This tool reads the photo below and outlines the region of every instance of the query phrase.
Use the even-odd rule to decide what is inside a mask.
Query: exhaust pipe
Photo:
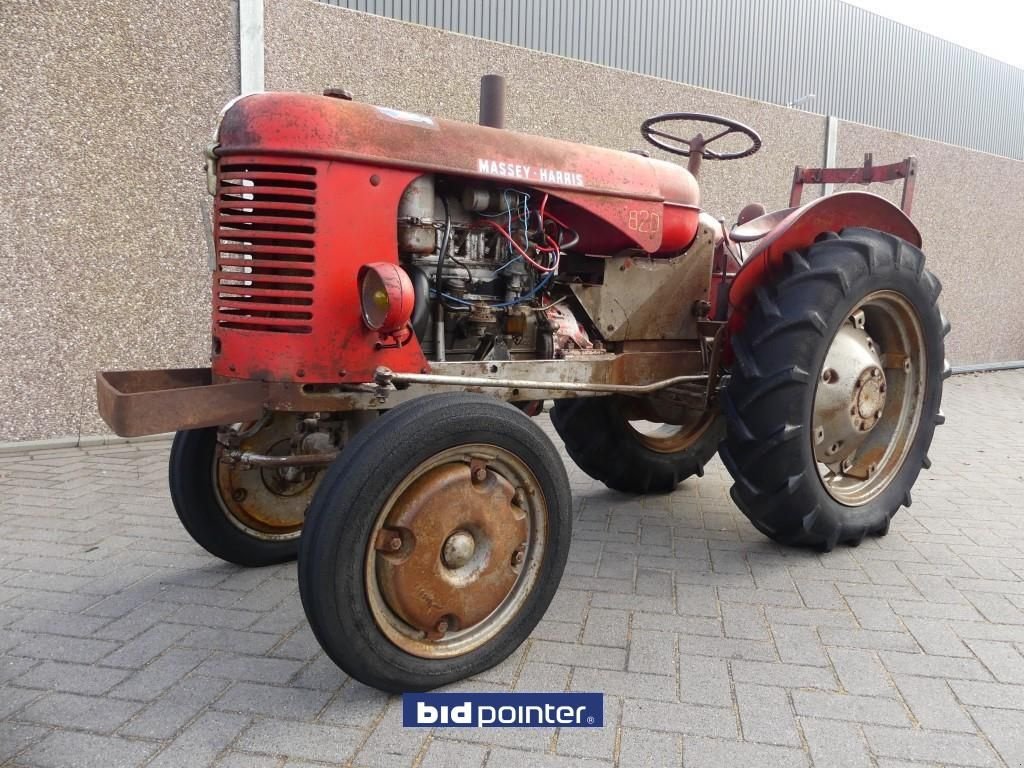
[[[481,77],[480,89],[479,125],[500,129],[504,127],[505,103],[505,95],[506,89],[504,76],[489,74]]]

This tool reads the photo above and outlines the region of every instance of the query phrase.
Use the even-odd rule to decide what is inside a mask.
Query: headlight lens
[[[365,265],[361,268],[359,275],[359,285],[362,315],[364,322],[369,329],[384,333],[393,333],[405,327],[409,321],[415,302],[415,295],[410,278],[402,268],[395,264],[384,262],[378,262]]]

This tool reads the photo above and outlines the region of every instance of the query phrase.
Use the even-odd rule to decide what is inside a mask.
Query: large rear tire
[[[694,412],[691,422],[681,425],[651,425],[629,419],[627,400],[614,396],[558,400],[551,414],[552,423],[565,444],[566,450],[578,467],[613,490],[633,494],[670,493],[684,480],[692,476],[702,476],[705,464],[714,456],[725,430],[725,424],[718,411]]]
[[[526,639],[550,605],[565,566],[571,535],[571,495],[562,460],[546,435],[516,408],[483,395],[451,393],[421,397],[390,410],[356,436],[329,469],[310,506],[300,547],[298,574],[302,602],[313,631],[324,650],[347,674],[368,685],[390,692],[428,690],[483,671],[504,660]]]
[[[935,426],[943,422],[940,407],[943,380],[950,372],[944,358],[944,338],[950,327],[936,304],[942,285],[925,267],[922,251],[899,238],[870,229],[853,228],[825,236],[803,252],[788,252],[782,274],[758,289],[742,330],[731,339],[736,362],[723,401],[729,428],[719,453],[733,477],[732,499],[759,530],[779,542],[831,550],[837,543],[858,544],[867,534],[884,535],[898,507],[911,504],[910,492],[922,467],[930,466],[927,456]]]

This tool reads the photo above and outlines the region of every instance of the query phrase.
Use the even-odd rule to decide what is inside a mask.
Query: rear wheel
[[[195,541],[210,553],[226,561],[245,566],[263,566],[295,558],[307,507],[323,472],[315,469],[288,472],[281,468],[248,468],[222,461],[224,447],[218,440],[218,427],[179,431],[172,442],[169,465],[169,483],[172,502],[183,525]],[[247,435],[242,429],[241,450],[270,455],[288,455],[295,426],[295,417],[279,413]]]
[[[935,426],[944,420],[939,412],[943,379],[950,371],[944,360],[944,337],[950,328],[938,309],[939,281],[924,268],[924,256],[917,248],[895,237],[870,229],[849,229],[827,236],[802,253],[787,253],[784,272],[775,282],[759,288],[743,329],[731,339],[736,362],[724,401],[729,427],[720,454],[735,481],[731,497],[759,530],[778,541],[830,550],[838,543],[858,544],[867,534],[884,535],[898,507],[911,504],[911,490],[926,459]]]
[[[558,400],[551,414],[552,423],[565,444],[567,452],[580,469],[612,489],[627,493],[670,493],[682,481],[693,475],[702,476],[704,465],[713,457],[724,434],[725,425],[717,409],[705,411],[693,411],[683,424],[660,424],[638,419],[634,402],[626,398],[611,396]]]
[[[388,691],[426,690],[481,672],[502,661],[523,642],[546,611],[563,573],[570,541],[571,496],[563,464],[555,448],[539,428],[515,408],[485,396],[453,393],[421,397],[391,410],[359,434],[328,472],[309,510],[299,558],[299,587],[308,620],[323,649],[345,672],[364,683]]]

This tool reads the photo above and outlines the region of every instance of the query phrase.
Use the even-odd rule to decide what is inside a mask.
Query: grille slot
[[[221,328],[280,333],[312,333],[316,239],[316,168],[299,165],[237,162],[220,164],[214,220],[217,258],[214,280],[214,311],[216,324]]]

